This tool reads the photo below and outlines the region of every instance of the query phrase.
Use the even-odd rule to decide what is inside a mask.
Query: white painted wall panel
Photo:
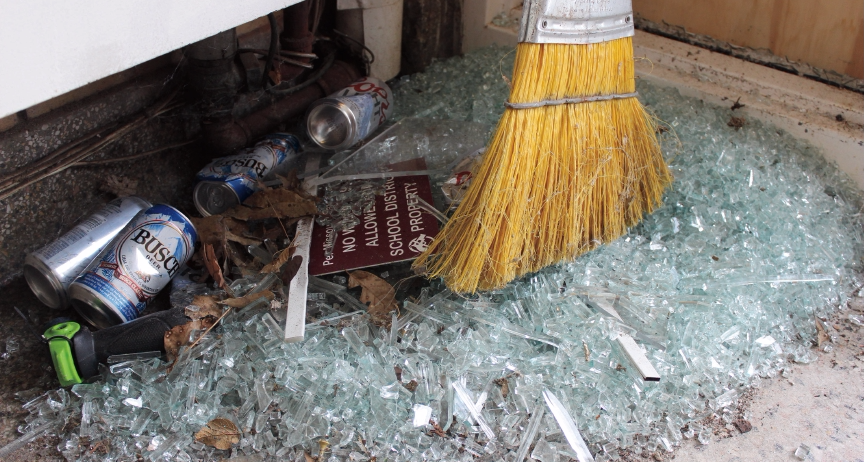
[[[129,68],[189,44],[299,2],[299,0],[71,0],[67,1],[35,0],[0,0],[0,118]]]

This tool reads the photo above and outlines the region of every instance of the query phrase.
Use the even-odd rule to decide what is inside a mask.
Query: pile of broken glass
[[[670,130],[660,135],[675,180],[661,207],[623,237],[572,262],[553,266],[495,291],[467,297],[451,293],[434,281],[414,300],[402,300],[389,328],[375,326],[361,311],[324,313],[340,319],[308,325],[304,342],[287,344],[268,310],[254,308],[230,316],[191,350],[185,350],[170,374],[159,358],[113,363],[96,382],[55,390],[24,405],[32,413],[20,430],[27,437],[53,431],[61,436],[60,450],[68,459],[93,460],[273,460],[364,461],[475,460],[516,461],[617,460],[623,450],[670,451],[688,437],[707,443],[712,431],[699,422],[711,415],[730,423],[741,392],[798,364],[817,360],[817,321],[845,307],[847,297],[859,284],[862,253],[861,193],[813,147],[776,128],[748,118],[742,128],[727,125],[734,112],[640,80],[640,98]],[[399,117],[495,124],[508,91],[498,64],[512,59],[511,49],[492,47],[433,64],[425,73],[404,77],[394,85]],[[229,419],[239,428],[238,441],[225,451],[197,442],[194,435],[213,418]],[[631,338],[661,379],[647,382],[622,347],[622,338]],[[310,288],[325,306],[327,297],[350,297],[340,276]],[[835,334],[829,324],[819,325],[829,337]]]

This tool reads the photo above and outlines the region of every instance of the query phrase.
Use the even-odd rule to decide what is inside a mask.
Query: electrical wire
[[[319,57],[313,53],[304,53],[287,50],[279,50],[278,55],[288,57],[297,57],[313,59],[317,59]],[[239,48],[237,52],[244,53],[253,53],[261,55],[265,55],[269,52],[267,50],[252,48]]]
[[[270,42],[269,49],[266,60],[265,69],[262,76],[261,86],[265,87],[267,83],[268,75],[273,66],[273,63],[278,53],[279,48],[278,25],[274,14],[270,12],[267,16],[270,28]]]
[[[279,85],[268,88],[266,91],[274,95],[283,96],[289,95],[297,92],[315,83],[333,64],[337,53],[333,52],[325,57],[321,67],[310,75],[304,82],[287,88],[281,88]]]
[[[354,38],[334,28],[333,31],[336,35],[340,37],[356,44],[361,48],[361,56],[364,51],[369,54],[369,59],[363,56],[363,60],[370,64],[374,62],[375,56],[373,52],[367,47],[362,43]]]
[[[292,59],[284,56],[289,53],[281,51],[274,57],[274,61],[278,61],[309,69],[314,69],[313,65]],[[244,53],[252,53],[260,55],[266,55],[269,53],[265,50],[253,49],[240,49],[239,52]],[[316,59],[319,57],[315,54],[297,53],[293,53],[293,55],[305,55],[301,57],[311,59]]]

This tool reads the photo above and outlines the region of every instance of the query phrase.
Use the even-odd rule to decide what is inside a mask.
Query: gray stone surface
[[[104,166],[71,168],[28,187],[0,202],[0,287],[11,277],[20,273],[23,260],[26,254],[52,241],[112,197],[99,191],[99,186],[110,176],[131,178],[138,181],[138,194],[153,202],[167,202],[191,212],[189,187],[195,172],[201,164],[201,151],[192,145],[136,160]],[[7,174],[47,155],[59,147],[97,128],[123,121],[151,104],[160,92],[171,70],[167,70],[133,81],[26,122],[0,134],[0,175]],[[197,135],[198,121],[189,108],[175,111],[156,118],[89,159],[94,160],[131,155],[189,139]]]

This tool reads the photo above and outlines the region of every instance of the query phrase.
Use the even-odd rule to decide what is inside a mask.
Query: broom
[[[655,123],[636,98],[632,42],[633,28],[631,0],[527,0],[524,5],[509,102],[470,185],[458,208],[427,250],[416,259],[414,267],[425,267],[428,277],[442,277],[446,285],[455,292],[467,293],[498,288],[515,278],[563,260],[571,260],[599,245],[615,240],[660,204],[663,191],[672,182],[655,133]]]

